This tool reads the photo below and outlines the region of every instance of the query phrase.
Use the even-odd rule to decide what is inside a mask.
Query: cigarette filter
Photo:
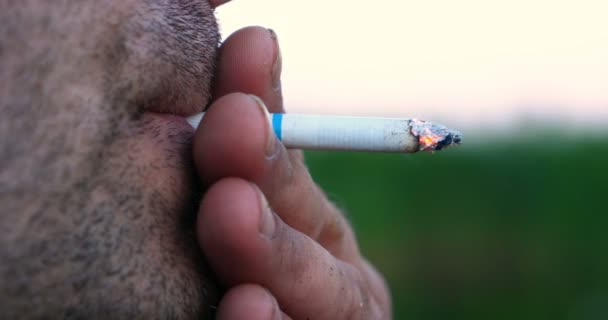
[[[287,148],[293,148],[315,150],[335,150],[414,153],[420,151],[437,151],[461,143],[462,137],[459,132],[438,124],[415,119],[342,116],[292,114],[276,114],[270,114],[270,121],[276,135]],[[194,128],[198,127],[205,113],[201,113],[190,117],[186,119]]]

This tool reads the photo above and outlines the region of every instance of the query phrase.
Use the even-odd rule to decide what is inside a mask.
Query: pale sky
[[[273,28],[278,35],[283,55],[283,83],[286,109],[291,112],[417,117],[472,129],[486,127],[508,127],[523,117],[558,120],[570,124],[581,125],[589,123],[608,125],[608,0],[458,0],[378,0],[374,1],[352,0],[234,0],[217,10],[224,37],[243,26],[260,25]]]

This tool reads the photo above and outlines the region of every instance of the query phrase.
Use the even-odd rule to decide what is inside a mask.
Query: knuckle
[[[304,153],[300,150],[293,150],[289,151],[289,157],[292,163],[298,163],[305,167]]]
[[[288,274],[290,279],[298,280],[306,277],[306,271],[309,269],[314,257],[308,245],[298,236],[294,230],[283,224],[278,230],[278,234],[277,234],[279,241],[275,241],[275,246],[274,250],[276,253],[275,257],[278,259],[276,269],[281,270],[287,274]]]
[[[355,320],[360,319],[366,319],[367,310],[369,306],[369,296],[365,290],[364,281],[360,272],[350,264],[340,263],[339,265],[340,273],[340,287],[339,294],[337,298],[337,303],[340,307],[334,309],[335,313],[332,318],[347,319],[351,319]]]
[[[323,209],[327,212],[332,212],[327,217],[327,218],[324,222],[322,229],[319,236],[319,241],[326,243],[343,243],[346,235],[346,231],[349,227],[349,224],[339,210],[331,203],[328,201],[323,205],[327,208]]]

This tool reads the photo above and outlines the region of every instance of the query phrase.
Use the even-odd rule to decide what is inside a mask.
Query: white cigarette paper
[[[461,134],[455,130],[451,130],[441,125],[414,119],[341,116],[290,114],[270,114],[270,122],[276,135],[287,148],[292,148],[314,150],[338,150],[412,153],[420,151],[436,151],[461,143]],[[195,129],[199,125],[205,113],[201,113],[186,119]]]

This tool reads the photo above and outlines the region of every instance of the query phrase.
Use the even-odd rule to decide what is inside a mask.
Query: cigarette
[[[438,124],[415,119],[367,117],[291,114],[274,113],[269,115],[269,120],[277,137],[288,148],[315,150],[367,151],[376,152],[413,153],[420,151],[438,151],[461,143],[462,139],[461,133]],[[192,127],[197,128],[205,114],[199,113],[186,119]]]

